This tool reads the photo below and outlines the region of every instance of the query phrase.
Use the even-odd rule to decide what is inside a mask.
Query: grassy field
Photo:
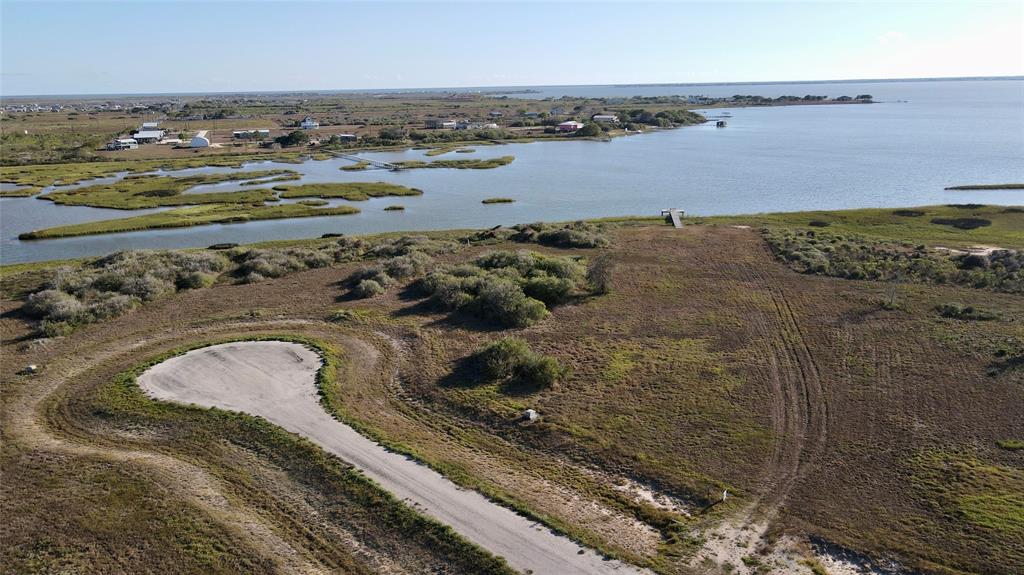
[[[70,527],[31,511],[59,499],[63,517],[77,517],[97,505],[86,485],[116,485],[122,476],[164,489],[175,502],[196,485],[188,472],[174,479],[141,471],[147,462],[112,460],[110,475],[96,479],[87,458],[79,474],[67,462],[122,448],[203,465],[232,504],[257,516],[308,559],[353,572],[385,570],[372,550],[426,572],[447,561],[466,561],[454,571],[481,571],[484,558],[421,527],[369,502],[365,488],[329,471],[340,465],[311,446],[250,418],[147,402],[122,374],[182,347],[240,337],[299,337],[329,351],[336,371],[321,382],[327,408],[357,429],[526,514],[606,553],[667,573],[754,573],[759,563],[780,572],[810,572],[818,558],[805,543],[808,536],[928,573],[992,573],[1024,570],[1021,541],[1024,485],[1023,302],[1018,294],[946,284],[852,280],[795,271],[775,256],[761,231],[812,230],[929,247],[931,257],[961,258],[936,248],[989,244],[1017,249],[1024,213],[1003,208],[918,207],[896,216],[891,209],[707,218],[680,231],[651,219],[604,222],[605,248],[556,248],[537,245],[523,231],[439,232],[401,241],[401,235],[264,243],[260,257],[272,262],[274,250],[313,262],[313,251],[335,254],[330,265],[308,264],[275,278],[242,285],[238,269],[227,267],[212,287],[179,291],[40,346],[31,343],[33,322],[18,313],[21,300],[4,300],[0,326],[4,344],[5,417],[5,513],[22,532],[5,547],[5,560],[25,572],[69,564],[93,571],[108,565],[91,551],[102,546],[136,566],[143,543],[163,562],[179,561],[184,570],[260,570],[274,554],[264,543],[231,531],[208,510],[193,504],[150,507],[137,539],[120,538],[111,528],[118,501],[99,502],[110,513],[77,529],[71,546],[34,548],[32,541],[58,541]],[[352,300],[347,287],[369,257],[394,267],[413,250],[431,254],[427,269],[469,263],[488,251],[525,249],[576,260],[592,272],[597,261],[611,271],[608,292],[575,293],[530,328],[500,329],[472,312],[440,310],[407,274],[374,299]],[[512,334],[571,370],[558,384],[540,389],[482,380],[470,360],[484,345]],[[716,565],[707,549],[735,543],[714,531],[721,523],[749,533],[766,516],[765,546],[797,538],[793,565],[770,552]],[[49,269],[43,264],[0,270],[4,294],[22,294]],[[987,227],[962,229],[929,221],[956,217],[989,218]],[[32,440],[40,432],[53,432],[77,450],[56,459],[55,444]],[[993,320],[944,314],[949,304],[991,311]],[[189,521],[191,540],[162,536],[167,521]],[[17,376],[12,372],[29,362],[44,366],[39,376]],[[30,399],[47,405],[34,426],[28,424]],[[517,421],[524,408],[536,409],[541,418],[528,426]],[[61,490],[55,490],[47,471],[60,467]],[[35,507],[15,505],[30,493]],[[728,503],[716,503],[723,489],[729,489]]]
[[[757,227],[821,229],[831,233],[849,233],[870,238],[911,243],[925,243],[932,246],[963,247],[986,245],[1018,249],[1024,248],[1024,207],[987,206],[978,204],[930,206],[898,210],[890,209],[874,209],[819,211],[702,218],[686,218],[700,223],[742,225]],[[987,225],[974,229],[966,230],[934,222],[935,219],[953,219],[958,218],[976,218],[988,221]],[[825,226],[814,226],[810,222],[822,222]]]
[[[352,201],[365,201],[372,197],[401,196],[417,196],[422,194],[422,190],[384,182],[348,182],[344,183],[289,185],[276,186],[272,189],[280,192],[280,198],[308,198],[312,197],[324,199],[331,198],[339,198]]]
[[[97,221],[43,229],[22,234],[19,238],[25,240],[31,240],[157,229],[198,226],[203,225],[240,223],[262,220],[307,217],[346,215],[360,213],[357,208],[350,206],[342,206],[325,208],[298,203],[277,205],[214,204],[174,209],[133,217]]]

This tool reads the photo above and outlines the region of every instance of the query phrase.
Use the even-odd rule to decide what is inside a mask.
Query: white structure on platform
[[[190,141],[190,148],[201,148],[210,147],[210,140],[207,136],[208,131],[202,130],[197,133]]]
[[[319,122],[311,117],[306,117],[300,124],[301,128],[306,130],[313,129],[319,129]]]

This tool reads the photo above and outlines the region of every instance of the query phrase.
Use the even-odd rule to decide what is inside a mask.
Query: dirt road
[[[321,364],[317,354],[304,346],[292,343],[265,341],[228,343],[195,350],[155,366],[139,377],[139,386],[154,398],[243,412],[262,417],[290,431],[308,438],[363,471],[386,489],[421,512],[450,526],[467,539],[504,558],[517,570],[539,574],[559,574],[642,573],[640,569],[601,556],[546,528],[488,500],[478,493],[460,488],[436,472],[402,455],[388,451],[327,414],[319,404],[314,377]]]

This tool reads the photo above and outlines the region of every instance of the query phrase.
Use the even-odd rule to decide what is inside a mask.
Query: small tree
[[[297,130],[289,133],[289,134],[275,138],[275,141],[283,147],[287,147],[296,146],[304,144],[309,141],[309,136],[303,131]]]
[[[604,294],[611,291],[615,263],[608,254],[603,254],[593,259],[588,267],[587,274],[587,280],[594,292],[600,294]]]

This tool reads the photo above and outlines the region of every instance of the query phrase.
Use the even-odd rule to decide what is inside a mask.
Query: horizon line
[[[225,95],[272,94],[276,95],[322,93],[339,93],[362,94],[380,92],[403,93],[422,93],[479,90],[506,90],[540,88],[567,88],[596,86],[617,88],[644,87],[760,85],[871,83],[900,82],[1024,80],[1024,75],[987,75],[978,76],[905,77],[901,78],[863,78],[819,80],[728,81],[706,82],[605,83],[593,84],[542,84],[446,86],[398,88],[333,88],[278,90],[200,91],[160,92],[94,92],[39,94],[0,94],[0,100],[13,98],[133,97]]]

